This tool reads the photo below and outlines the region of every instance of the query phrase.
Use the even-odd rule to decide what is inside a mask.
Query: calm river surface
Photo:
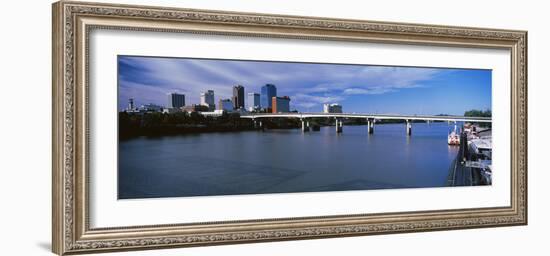
[[[119,142],[119,199],[136,198],[170,197],[272,193],[359,190],[371,189],[435,187],[445,186],[450,164],[456,155],[458,148],[447,146],[447,134],[452,127],[445,123],[413,124],[411,138],[406,137],[404,124],[392,124],[376,125],[374,134],[368,136],[366,126],[344,126],[343,134],[335,134],[335,127],[322,127],[319,132],[302,133],[300,129],[255,131],[228,133],[208,133],[178,136],[154,137],[141,137]]]

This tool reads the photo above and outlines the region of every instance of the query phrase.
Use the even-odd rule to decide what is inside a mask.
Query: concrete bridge
[[[369,114],[347,113],[294,113],[259,113],[241,114],[240,118],[246,118],[254,120],[254,125],[262,127],[261,118],[296,118],[301,120],[302,124],[302,131],[307,132],[310,128],[308,118],[334,118],[336,131],[337,133],[341,133],[343,130],[343,123],[342,119],[348,118],[353,118],[366,119],[368,132],[371,135],[374,131],[374,125],[377,120],[404,120],[406,123],[406,131],[407,135],[412,135],[412,121],[419,120],[428,122],[433,121],[461,122],[484,123],[491,123],[492,119],[489,117],[477,117],[455,116],[414,115],[382,114]]]

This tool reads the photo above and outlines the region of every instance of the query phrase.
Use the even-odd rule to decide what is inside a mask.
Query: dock
[[[481,137],[475,136],[467,130],[461,133],[460,140],[460,147],[456,157],[451,164],[447,181],[447,186],[467,186],[490,185],[492,181],[491,160],[491,143],[490,130],[488,136],[486,135]]]

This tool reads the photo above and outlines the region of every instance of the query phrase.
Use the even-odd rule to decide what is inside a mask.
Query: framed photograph
[[[53,252],[65,254],[317,238],[490,227],[527,224],[527,32],[507,30],[244,13],[62,1],[53,4]]]

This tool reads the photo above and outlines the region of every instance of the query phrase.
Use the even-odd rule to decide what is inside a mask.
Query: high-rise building
[[[284,96],[282,97],[272,97],[272,113],[285,113],[290,112],[290,99],[288,96]]]
[[[323,112],[326,113],[342,113],[342,106],[338,104],[335,103],[331,104],[327,103],[323,105]]]
[[[277,90],[275,85],[271,84],[267,84],[261,88],[260,104],[261,108],[268,110],[272,108],[272,98],[277,96]]]
[[[330,105],[329,103],[325,103],[324,105],[323,103],[323,113],[330,113]]]
[[[248,97],[247,101],[248,105],[248,110],[252,112],[253,111],[258,110],[261,108],[260,103],[260,94],[256,93],[248,93]]]
[[[210,111],[213,111],[215,108],[214,92],[213,90],[209,90],[200,94],[200,104],[208,107]]]
[[[167,108],[180,108],[185,106],[185,95],[183,94],[174,93],[170,93],[166,96],[168,96],[168,101]]]
[[[233,103],[233,108],[236,109],[244,109],[245,105],[244,92],[244,87],[240,85],[238,85],[233,87],[233,99],[232,97]]]
[[[221,110],[231,112],[233,109],[233,104],[231,100],[229,99],[221,99],[219,100],[218,109]]]
[[[127,111],[129,111],[130,112],[135,110],[134,105],[134,100],[135,99],[131,98],[129,100]]]

